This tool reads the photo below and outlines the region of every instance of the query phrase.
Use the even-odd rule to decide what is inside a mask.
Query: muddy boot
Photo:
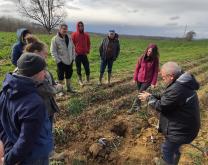
[[[179,154],[175,154],[174,157],[174,165],[178,165],[179,164],[180,156],[181,158],[181,153],[177,153]]]
[[[101,86],[102,85],[102,81],[103,75],[101,72],[100,75],[98,85]]]
[[[175,164],[170,164],[166,162],[161,158],[156,157],[153,159],[153,163],[156,165],[173,165]]]
[[[63,90],[56,95],[60,97],[64,96],[64,88],[63,89]],[[59,80],[58,83],[62,85],[64,87],[65,83],[64,85],[64,80]]]
[[[90,75],[87,75],[86,78],[87,82],[90,83]]]
[[[82,76],[78,76],[78,82],[80,86],[84,86],[82,79]]]
[[[126,112],[129,114],[135,113],[133,112],[138,112],[141,108],[141,100],[140,102],[139,98],[135,98],[132,105],[131,109],[130,109]]]
[[[71,85],[71,80],[70,79],[66,79],[66,82],[67,92],[72,93],[76,93],[73,89]]]
[[[108,73],[108,86],[111,87],[111,73]]]

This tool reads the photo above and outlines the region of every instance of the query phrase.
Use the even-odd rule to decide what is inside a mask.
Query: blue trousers
[[[169,141],[166,139],[164,143],[162,145],[162,154],[163,160],[169,164],[174,164],[174,158],[179,155],[180,155],[180,151],[179,150],[180,148],[183,144],[174,143]]]
[[[112,74],[110,73],[112,73],[113,62],[115,61],[111,60],[101,60],[100,71],[101,74],[104,74],[106,66],[108,67],[108,73]]]

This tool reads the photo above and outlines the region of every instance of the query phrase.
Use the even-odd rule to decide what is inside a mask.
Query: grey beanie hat
[[[45,66],[46,68],[46,63],[44,59],[40,56],[34,53],[25,53],[21,55],[17,62],[18,71],[20,74],[24,76],[31,77],[36,74],[43,70],[44,70]]]

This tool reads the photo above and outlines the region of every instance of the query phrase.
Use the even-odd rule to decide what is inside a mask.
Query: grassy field
[[[181,62],[186,61],[191,61],[199,57],[204,55],[208,50],[208,40],[202,40],[190,42],[186,42],[182,40],[157,40],[135,39],[126,39],[121,37],[120,40],[121,48],[121,52],[119,57],[114,66],[113,71],[115,74],[119,74],[123,72],[133,71],[135,66],[136,61],[139,55],[142,53],[149,43],[155,43],[158,45],[160,53],[160,62],[162,63],[166,61],[172,60]],[[16,42],[16,33],[10,33],[0,32],[0,81],[2,81],[4,76],[6,72],[12,71],[15,68],[11,65],[10,58],[12,44]],[[91,51],[89,55],[92,79],[97,79],[99,74],[99,64],[100,62],[98,49],[102,39],[100,36],[91,36]],[[48,65],[49,69],[54,75],[56,78],[56,68],[55,63],[49,53],[48,60]],[[50,41],[53,36],[45,35],[37,35],[43,41],[50,47]],[[74,65],[74,71],[73,80],[76,81],[76,70]]]
[[[126,115],[126,111],[131,107],[132,101],[136,94],[135,87],[131,82],[133,72],[138,56],[142,53],[149,43],[156,43],[160,51],[160,62],[161,64],[167,61],[176,61],[181,64],[184,69],[194,74],[201,85],[201,87],[198,93],[201,107],[202,127],[198,138],[192,143],[201,148],[208,147],[208,113],[206,110],[208,106],[207,100],[208,86],[208,40],[200,40],[189,42],[181,40],[165,40],[125,38],[120,37],[121,51],[120,55],[113,68],[114,77],[113,82],[113,86],[109,88],[107,86],[97,87],[96,85],[99,73],[99,56],[98,51],[99,45],[102,40],[101,36],[91,36],[92,45],[91,52],[89,56],[91,68],[92,82],[93,84],[80,89],[77,84],[76,70],[74,65],[73,83],[80,92],[75,95],[66,95],[63,97],[57,97],[57,101],[61,111],[56,115],[54,127],[55,143],[55,151],[65,155],[64,158],[54,159],[51,164],[81,165],[86,164],[94,165],[101,164],[119,165],[127,164],[131,165],[144,164],[150,164],[152,158],[159,155],[160,147],[163,137],[159,134],[154,126],[157,120],[157,114],[153,113],[144,105],[143,110],[138,114],[130,115]],[[4,79],[5,74],[12,71],[14,68],[11,64],[10,60],[11,48],[12,44],[16,41],[16,34],[0,32],[0,82]],[[197,150],[187,144],[182,149],[182,158],[179,165],[206,165],[208,160]],[[107,139],[109,145],[98,152],[96,156],[92,156],[93,147],[96,146],[98,139],[103,137]],[[125,136],[119,137],[112,132],[112,127],[119,124],[126,129]],[[48,67],[56,79],[56,68],[55,63],[49,54],[48,61]],[[44,35],[38,35],[38,37],[49,46],[52,36]],[[151,143],[151,139],[152,135],[155,139],[155,143]],[[155,92],[160,89],[160,81],[159,85]]]

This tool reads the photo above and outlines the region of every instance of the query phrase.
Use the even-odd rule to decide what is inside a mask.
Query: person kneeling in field
[[[153,44],[150,44],[146,49],[143,55],[140,57],[139,58],[137,62],[136,67],[134,74],[134,83],[136,83],[138,92],[141,92],[147,90],[148,87],[151,86],[151,88],[155,88],[157,81],[159,66],[159,53],[157,45]],[[141,101],[136,97],[133,102],[131,109],[129,109],[127,113],[130,114],[131,114],[136,111],[139,111],[140,109]]]
[[[99,49],[101,61],[100,68],[100,74],[99,81],[98,85],[102,85],[102,80],[105,70],[106,66],[108,66],[108,84],[110,87],[110,83],[111,77],[113,64],[114,62],[117,58],[120,52],[120,46],[119,41],[116,34],[114,30],[110,30],[108,35],[102,42]]]
[[[179,150],[182,145],[191,143],[197,136],[200,128],[200,119],[199,104],[198,97],[196,92],[199,88],[199,84],[194,77],[194,76],[186,72],[182,72],[181,67],[179,67],[177,63],[173,62],[167,62],[162,66],[161,71],[162,81],[168,86],[164,92],[161,96],[156,96],[147,92],[143,92],[139,94],[139,98],[143,101],[147,100],[149,105],[159,112],[160,112],[160,118],[159,131],[163,133],[165,137],[165,141],[162,145],[162,158],[160,159],[156,158],[155,161],[156,164],[167,165],[177,165],[179,161],[181,154]]]
[[[57,93],[62,92],[63,88],[64,87],[60,84],[56,84],[52,74],[47,70],[45,70],[46,73],[45,80],[38,85],[37,88],[39,93],[43,99],[47,110],[48,112],[49,118],[51,122],[52,125],[53,123],[54,113],[59,112],[59,108],[54,98]],[[33,53],[34,53],[41,56],[42,57],[46,60],[48,53],[47,47],[44,43],[40,41],[35,37],[31,35],[27,37],[26,36],[26,40],[27,44],[25,48],[24,52]]]
[[[4,165],[49,165],[49,155],[53,148],[53,142],[51,126],[46,110],[45,105],[37,90],[36,86],[42,82],[45,78],[45,70],[46,64],[45,60],[41,57],[35,54],[31,53],[26,53],[21,56],[17,62],[18,72],[20,73],[8,73],[3,83],[2,91],[0,93],[0,138],[3,143],[5,151],[4,158]]]

